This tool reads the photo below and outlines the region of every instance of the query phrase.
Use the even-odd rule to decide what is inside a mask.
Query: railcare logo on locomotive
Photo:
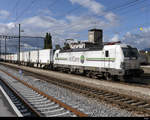
[[[85,58],[83,54],[80,58],[81,63],[83,64],[85,60]]]

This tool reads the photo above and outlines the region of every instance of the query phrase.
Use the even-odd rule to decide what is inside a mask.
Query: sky
[[[83,40],[88,40],[88,30],[94,28],[103,29],[104,35],[104,41],[121,41],[124,43],[129,44],[140,49],[146,48],[150,48],[150,10],[149,12],[150,4],[150,0],[90,0],[0,0],[0,34],[7,35],[18,35],[18,24],[21,24],[21,28],[24,32],[21,33],[21,35],[40,36],[45,36],[46,32],[51,32],[53,39],[53,43],[63,45],[65,39],[71,38],[82,41]],[[25,39],[22,43],[24,43],[24,47],[35,47],[36,43],[38,47],[41,43],[37,40],[32,40],[32,44],[28,43],[30,42],[25,43]],[[17,39],[13,40],[8,40],[8,43],[10,46],[17,43]]]

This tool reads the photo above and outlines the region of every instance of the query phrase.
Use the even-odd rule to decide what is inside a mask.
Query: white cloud
[[[63,44],[64,40],[64,39],[71,38],[78,38],[78,40],[80,36],[79,35],[81,31],[86,30],[88,33],[88,30],[94,27],[96,22],[96,28],[103,28],[107,29],[113,26],[115,24],[112,22],[107,22],[99,18],[88,16],[83,15],[79,16],[75,16],[71,15],[73,16],[66,16],[66,19],[64,20],[59,20],[49,16],[35,16],[28,18],[27,18],[22,21],[20,21],[21,25],[21,29],[25,30],[24,31],[21,35],[35,36],[45,36],[46,31],[47,32],[49,32],[52,34],[53,38],[53,42],[59,44]],[[13,30],[13,34],[19,35],[18,34],[18,28],[17,23],[9,22],[11,23],[4,24],[0,24],[2,34],[3,33],[7,33],[12,34],[12,32]],[[88,37],[87,35],[86,38]]]
[[[4,10],[0,10],[0,18],[3,19],[7,18],[10,14],[8,11]]]
[[[129,32],[126,33],[122,38],[117,35],[117,34],[113,36],[110,40],[111,41],[122,41],[122,43],[125,43],[131,45],[140,49],[149,48],[150,48],[150,38],[149,40],[150,36],[150,27],[146,28],[143,28],[143,31],[135,33]]]
[[[48,28],[53,26],[56,21],[56,20],[50,17],[46,16],[36,16],[26,19],[22,22],[23,26],[30,26],[38,28]]]
[[[109,22],[105,20],[104,20],[101,18],[99,18],[87,15],[86,17],[86,15],[76,16],[70,15],[72,16],[66,16],[66,17],[69,22],[68,28],[66,28],[70,31],[77,32],[83,30],[88,30],[92,28],[96,28],[94,27],[101,29],[109,29],[113,27],[118,25],[118,23],[116,21],[112,20],[109,21]]]
[[[11,22],[7,24],[8,29],[12,29],[16,27],[15,23]]]
[[[107,12],[109,13],[105,14],[105,18],[111,22],[117,22],[118,21],[118,17],[113,13],[111,12]]]
[[[98,16],[104,17],[105,19],[111,22],[113,22],[117,23],[118,22],[118,18],[117,15],[111,12],[107,11],[105,11],[105,7],[99,2],[97,2],[94,0],[69,0],[73,3],[71,4],[77,3],[82,6],[88,9],[92,12]]]
[[[82,15],[78,16],[72,15],[68,15],[63,19],[57,19],[53,17],[51,17],[52,13],[47,9],[43,9],[38,11],[39,14],[37,16],[33,16],[25,19],[21,21],[18,22],[21,23],[21,29],[25,30],[23,31],[25,32],[21,33],[22,35],[41,36],[45,36],[46,31],[47,32],[49,32],[52,34],[54,42],[58,44],[58,43],[63,44],[64,40],[64,39],[69,38],[75,38],[73,37],[79,38],[79,32],[81,32],[84,30],[88,32],[89,29],[96,27],[96,28],[105,29],[109,29],[117,25],[118,25],[118,21],[117,17],[114,13],[105,11],[104,12],[105,8],[101,3],[97,2],[94,0],[71,0],[69,1],[73,4],[77,3],[86,8],[90,11],[87,12],[88,15]],[[11,33],[12,29],[14,32],[14,34],[18,34],[18,27],[16,27],[15,23],[11,22],[10,23],[4,24],[0,24],[1,30],[1,32],[6,33],[6,32]],[[96,15],[89,15],[90,12],[94,13]],[[96,17],[98,16],[104,16],[102,17]],[[8,13],[5,13],[5,15],[7,14],[8,16]],[[87,35],[86,38],[88,37]],[[15,27],[15,31],[14,29]]]
[[[121,41],[119,39],[119,35],[117,34],[115,34],[110,40],[110,42],[114,42]]]
[[[0,34],[6,34],[4,35],[11,33],[9,32],[13,32],[12,31],[15,27],[15,23],[11,22],[12,23],[5,23],[7,24],[1,23],[0,24]]]
[[[99,3],[94,0],[70,0],[73,4],[76,3],[77,3],[87,8],[91,11],[96,14],[102,14],[103,12],[104,6],[103,5]]]

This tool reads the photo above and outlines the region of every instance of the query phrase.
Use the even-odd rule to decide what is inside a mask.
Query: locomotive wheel
[[[105,73],[105,76],[106,80],[110,81],[111,79],[112,81],[112,77],[110,73]]]
[[[119,81],[118,77],[119,76],[115,75],[113,77],[112,75],[112,80],[115,81]]]
[[[120,76],[119,79],[121,82],[126,82],[126,79],[122,76]]]
[[[92,73],[90,72],[89,71],[86,75],[87,77],[92,78]]]

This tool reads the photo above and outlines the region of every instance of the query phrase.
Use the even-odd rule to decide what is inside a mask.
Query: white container
[[[52,62],[53,54],[53,50],[49,49],[44,49],[46,50],[39,50],[39,63],[42,64],[50,64]]]
[[[38,63],[38,50],[34,51],[30,51],[30,62],[33,63]]]
[[[23,62],[23,52],[20,52],[20,62]]]
[[[29,52],[23,52],[23,62],[29,62],[30,61],[30,57]]]
[[[5,60],[5,55],[1,55],[1,59],[4,60]]]
[[[8,62],[9,59],[9,55],[6,55],[6,59]]]
[[[12,54],[11,57],[12,62],[13,61],[17,61],[18,57],[18,55],[16,54]]]

